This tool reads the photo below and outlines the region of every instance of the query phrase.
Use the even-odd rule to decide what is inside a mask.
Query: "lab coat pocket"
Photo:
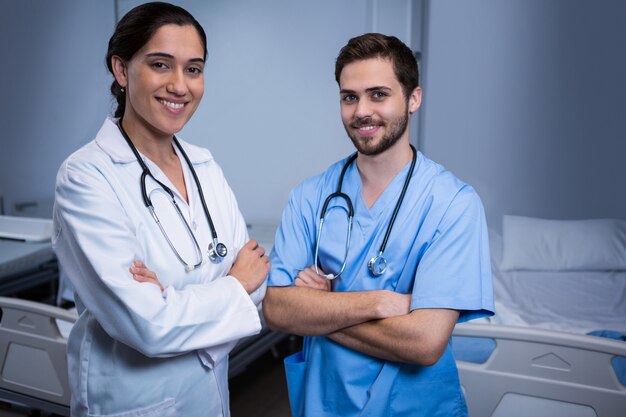
[[[306,376],[306,362],[303,350],[289,356],[284,359],[284,363],[287,382],[289,399],[292,415],[298,417],[303,416],[304,408],[305,374]]]
[[[94,414],[90,413],[88,417],[177,417],[175,405],[175,401],[172,397],[153,405],[119,413],[111,414]]]

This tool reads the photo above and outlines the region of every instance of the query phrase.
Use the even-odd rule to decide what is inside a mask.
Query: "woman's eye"
[[[154,62],[156,63],[152,63],[151,66],[156,69],[163,69],[167,68],[166,64],[161,62]]]
[[[196,67],[192,67],[188,69],[189,72],[195,75],[197,75],[202,74],[203,70],[200,68]]]

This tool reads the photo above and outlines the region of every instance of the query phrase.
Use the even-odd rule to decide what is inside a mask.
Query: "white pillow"
[[[517,216],[503,215],[503,250],[501,266],[503,270],[542,270],[546,271],[601,270],[626,270],[626,220],[610,219],[568,220],[551,220]]]

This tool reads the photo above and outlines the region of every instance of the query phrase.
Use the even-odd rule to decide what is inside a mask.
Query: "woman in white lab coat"
[[[248,239],[246,226],[233,194],[211,152],[175,138],[197,108],[203,94],[203,72],[206,55],[206,35],[196,20],[182,8],[162,3],[141,4],[122,18],[110,40],[106,63],[115,78],[111,90],[119,104],[114,117],[107,118],[94,140],[70,156],[62,165],[57,176],[54,216],[54,244],[59,261],[73,284],[79,317],[68,339],[68,360],[73,416],[229,416],[228,355],[238,339],[258,333],[261,327],[257,309],[263,295],[269,264],[263,248]],[[218,243],[217,254],[208,249]],[[211,233],[211,221],[217,235]]]

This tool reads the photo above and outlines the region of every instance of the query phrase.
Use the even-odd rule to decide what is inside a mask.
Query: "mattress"
[[[53,260],[55,257],[50,241],[46,242],[35,243],[0,239],[0,280],[26,272],[36,268],[40,265],[49,261]]]
[[[19,240],[29,242],[45,242],[50,241],[51,237],[52,223],[50,219],[31,218],[0,215],[0,238],[7,238],[15,240]]]
[[[491,231],[490,238],[494,292],[496,303],[496,315],[489,321],[499,324],[540,328],[583,334],[599,330],[608,330],[626,334],[626,271],[503,271],[500,267],[502,241],[500,236]]]
[[[54,254],[52,249],[51,240],[52,221],[48,219],[43,219],[7,216],[0,216],[0,280],[12,276],[35,269],[40,265],[54,259]]]

